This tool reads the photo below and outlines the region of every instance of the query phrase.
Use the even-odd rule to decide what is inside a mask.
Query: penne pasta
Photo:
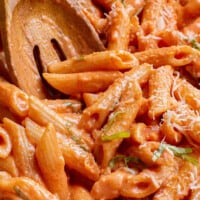
[[[80,127],[84,127],[85,129],[89,131],[89,130],[97,128],[97,129],[101,127],[109,113],[114,109],[119,100],[122,93],[126,86],[127,82],[127,80],[123,78],[119,78],[121,79],[117,79],[106,91],[96,102],[89,107],[83,111],[83,114],[79,124]]]
[[[10,111],[8,107],[5,106],[0,104],[0,120],[2,123],[3,118],[6,117],[13,120],[14,121],[18,121],[19,119]]]
[[[0,80],[0,91],[1,89],[0,102],[1,104],[9,108],[11,112],[19,117],[23,117],[27,116],[28,112],[29,105],[28,104],[28,95],[18,88],[1,77]]]
[[[46,185],[50,192],[51,192],[58,195],[60,200],[65,200],[70,199],[70,193],[68,183],[68,178],[65,172],[64,167],[65,165],[63,156],[58,144],[56,136],[56,132],[54,127],[51,123],[46,128],[37,146],[36,151],[36,156],[38,163],[40,169]]]
[[[48,67],[48,72],[53,73],[65,74],[68,73],[93,72],[91,71],[101,71],[105,70],[110,71],[114,71],[125,70],[130,69],[135,66],[138,65],[138,60],[131,54],[126,51],[120,50],[112,50],[114,51],[109,51],[95,52],[91,54],[78,57],[74,57],[65,61],[56,63]]]
[[[197,52],[192,48],[186,45],[182,45],[184,46],[176,46],[166,47],[154,49],[149,49],[145,51],[141,52],[134,53],[134,56],[138,59],[140,63],[148,63],[152,64],[156,67],[158,67],[164,65],[170,65],[174,67],[178,67],[187,65],[191,63],[192,63],[193,60],[195,60]]]
[[[171,97],[171,89],[173,81],[173,68],[172,70],[171,66],[162,66],[154,71],[154,73],[152,73],[149,79],[149,107],[148,116],[152,119],[154,119],[161,116],[164,112],[172,108],[174,103],[172,98]]]
[[[86,105],[86,107],[88,107],[95,103],[102,94],[103,93],[96,93],[98,94],[90,93],[83,93],[83,96],[84,102]]]
[[[31,119],[28,117],[27,116],[23,122],[25,130],[26,135],[28,139],[32,145],[37,146],[37,145],[39,142],[41,137],[45,130],[45,127],[43,127],[39,125]]]
[[[93,155],[87,151],[87,146],[83,143],[79,137],[75,137],[69,138],[64,135],[57,132],[56,134],[59,145],[60,150],[61,149],[63,157],[64,157],[65,163],[70,169],[74,169],[88,178],[92,180],[96,180],[99,176],[100,171],[98,166],[95,161]],[[34,145],[37,146],[44,132],[44,127],[39,126],[39,125],[30,119],[26,118],[24,123],[27,131],[28,136]]]
[[[159,126],[156,125],[148,126],[144,123],[140,123],[142,122],[138,123],[133,123],[130,128],[130,142],[136,143],[138,144],[142,144],[148,141],[160,141],[160,131]]]
[[[105,199],[109,199],[116,198],[120,196],[135,198],[143,198],[157,191],[160,186],[165,180],[165,178],[172,174],[174,170],[172,166],[163,166],[156,169],[158,170],[155,171],[146,169],[139,173],[135,175],[130,172],[123,169],[119,169],[112,173],[107,175],[102,176],[93,186],[91,192],[92,196],[96,199],[104,198]]]
[[[19,173],[14,159],[12,155],[10,155],[5,158],[0,158],[0,171],[5,171],[11,175],[11,176],[15,177],[19,176]]]
[[[1,172],[0,177],[0,191],[2,191],[10,193],[21,199],[40,200],[58,200],[58,197],[49,192],[45,187],[41,185],[37,182],[27,177],[16,177],[14,178],[10,177],[6,174]]]
[[[114,1],[116,2],[112,3],[111,10],[109,13],[108,22],[107,32],[106,32],[108,40],[107,48],[110,50],[127,50],[128,48],[129,40],[129,36],[131,28],[131,23],[129,14],[129,10],[119,1]]]
[[[21,1],[1,0],[0,5],[0,146],[0,199],[27,200],[181,200],[200,200],[200,152],[200,83],[200,0],[90,0],[44,1]],[[38,67],[24,70],[24,81],[20,79],[17,86],[10,81],[15,73],[9,66],[13,59],[20,58],[19,53],[23,48],[28,54],[24,52],[24,56],[28,58]],[[88,41],[81,41],[82,36],[89,31],[101,44],[103,51],[87,53],[87,45],[97,45]],[[34,75],[35,70],[40,72],[43,84]],[[7,18],[12,19],[9,28],[5,29]],[[67,57],[65,50],[70,51],[75,57]],[[23,91],[21,87],[30,89],[28,94]],[[19,51],[9,47],[17,45]],[[15,69],[22,67],[17,61]],[[51,55],[55,55],[57,62],[53,61]],[[79,43],[83,44],[81,49],[77,49]],[[23,85],[25,80],[29,80],[27,85]],[[44,89],[48,94],[44,99]],[[44,66],[47,59],[50,65]],[[63,16],[68,12],[67,19]],[[49,32],[49,25],[53,31]],[[41,99],[35,96],[37,93]]]
[[[184,80],[179,80],[181,79],[177,80],[176,81],[174,84],[174,89],[173,91],[176,99],[182,101],[186,102],[193,110],[200,111],[200,107],[199,102],[200,93],[199,89],[195,88],[193,85],[188,82]]]
[[[54,111],[52,110],[38,99],[36,97],[32,96],[31,96],[29,100],[30,101],[29,106],[29,112],[28,116],[37,123],[42,126],[46,126],[50,123],[54,124],[54,125],[57,131],[68,136],[69,137],[78,137],[89,149],[91,148],[87,145],[92,143],[90,136],[87,133],[82,130],[79,130],[75,125],[71,123],[71,120],[69,121],[64,120],[61,116]]]
[[[73,185],[70,187],[71,195],[71,200],[78,200],[82,199],[87,200],[93,200],[93,199],[89,191],[82,186],[78,185]]]
[[[4,128],[0,126],[0,142],[1,140],[0,145],[0,158],[4,158],[8,157],[9,153],[10,154],[12,147],[12,145],[10,137],[8,133]]]
[[[116,78],[122,77],[122,73],[118,71],[108,71],[106,72],[102,71],[99,71],[95,72],[85,72],[79,73],[65,74],[61,74],[43,73],[44,78],[52,87],[65,94],[71,95],[79,93],[92,92],[98,92],[103,91],[108,88],[109,85],[113,83]]]
[[[125,73],[124,77],[117,79],[101,96],[94,104],[84,110],[83,113],[82,117],[80,121],[80,127],[82,127],[86,129],[87,130],[95,129],[99,129],[103,124],[108,116],[110,112],[112,112],[118,103],[121,96],[126,86],[129,79],[134,79],[132,80],[138,81],[139,84],[143,84],[146,83],[152,71],[152,66],[147,64],[144,64],[134,68],[126,73]]]
[[[58,113],[74,113],[81,112],[81,109],[82,105],[80,101],[73,99],[57,99],[53,100],[48,99],[45,99],[41,101],[50,108]]]
[[[121,100],[119,103],[118,108],[115,109],[110,115],[106,124],[101,130],[100,137],[102,149],[102,154],[104,155],[101,155],[102,159],[102,163],[101,164],[103,168],[107,166],[109,162],[115,154],[117,149],[123,140],[123,138],[119,137],[115,138],[112,140],[104,141],[103,137],[104,138],[108,138],[113,136],[112,135],[121,133],[125,132],[126,133],[129,129],[132,123],[135,119],[138,111],[140,107],[142,100],[142,96],[138,97],[137,91],[135,89],[135,85],[136,85],[134,81],[129,81],[127,85],[126,89],[122,95]],[[121,121],[125,121],[122,124]]]
[[[35,150],[34,148],[29,142],[26,136],[24,128],[20,125],[6,118],[4,118],[3,122],[3,126],[8,132],[11,138],[12,146],[13,157],[15,161],[20,176],[27,176],[40,183],[42,183],[42,181],[39,172],[38,174],[37,166],[35,160],[34,154]]]
[[[164,184],[161,187],[156,193],[154,196],[153,200],[158,200],[177,199],[183,199],[183,198],[188,196],[190,188],[191,183],[196,180],[197,176],[196,171],[196,166],[193,165],[193,164],[186,162],[184,162],[180,167],[177,173],[178,174],[175,174],[166,180]]]

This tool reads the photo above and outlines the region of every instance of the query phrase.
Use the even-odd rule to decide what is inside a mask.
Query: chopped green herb
[[[159,150],[154,151],[152,159],[154,162],[160,157],[161,157],[162,154],[165,148],[166,148],[163,142],[162,141],[158,149]]]
[[[82,60],[85,58],[84,55],[81,55],[77,57],[76,58],[77,61]]]
[[[66,123],[66,127],[69,134],[72,136],[74,135],[73,131],[71,129],[71,124],[70,123]]]
[[[105,132],[109,129],[110,129],[113,124],[120,115],[124,113],[124,111],[116,111],[118,112],[113,112],[110,116],[106,125],[103,129],[103,132]]]
[[[185,154],[192,153],[192,149],[190,148],[186,148],[173,146],[171,145],[165,144],[166,148],[167,148],[173,152],[175,156],[176,155],[180,155]]]
[[[200,43],[199,43],[194,39],[193,38],[190,42],[192,47],[198,50],[200,50]]]
[[[64,102],[63,104],[67,107],[70,107],[74,104],[71,102]]]
[[[80,146],[79,144],[80,148],[82,148],[84,151],[89,152],[88,148],[83,144],[81,144]]]
[[[181,155],[181,157],[182,159],[187,161],[195,165],[198,165],[198,160],[195,158],[189,155],[185,154]]]
[[[24,200],[29,200],[29,199],[22,191],[19,186],[14,186],[14,188],[13,188],[17,196]]]
[[[140,164],[139,163],[141,164],[141,160],[139,158],[131,156],[128,156],[124,158],[125,165],[126,165],[127,167],[129,162],[134,163]]]
[[[142,162],[139,158],[131,156],[119,155],[118,155],[111,159],[110,163],[109,161],[109,166],[112,170],[113,169],[116,163],[120,161],[123,161],[126,167],[129,165],[127,164],[131,162],[132,163],[141,164]]]
[[[110,135],[102,135],[101,138],[102,141],[105,142],[111,141],[115,139],[128,138],[130,137],[130,132],[126,131],[122,132],[120,132]]]
[[[80,138],[76,136],[73,136],[71,137],[73,141],[74,140],[77,144],[78,143],[80,142]]]
[[[192,162],[191,163],[196,165],[198,162],[198,160],[192,156],[188,155],[188,154],[192,153],[192,149],[190,148],[177,147],[169,144],[167,144],[163,142],[161,142],[159,149],[155,151],[153,155],[152,160],[155,161],[160,157],[165,149],[168,149],[172,151],[174,155],[188,161],[188,162]]]
[[[110,160],[109,165],[110,168],[113,169],[115,165],[118,161],[123,159],[125,156],[123,155],[118,155],[114,157]]]
[[[71,139],[76,142],[76,144],[80,146],[80,148],[81,148],[86,151],[90,151],[88,149],[80,138],[76,136],[71,136]]]

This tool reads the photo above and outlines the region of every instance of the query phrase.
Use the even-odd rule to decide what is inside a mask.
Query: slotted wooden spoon
[[[0,18],[2,34],[3,46],[5,53],[10,76],[12,81],[26,92],[29,94],[34,95],[40,98],[46,98],[48,95],[40,74],[47,71],[47,66],[62,60],[68,59],[73,56],[85,55],[95,51],[100,51],[105,49],[95,30],[88,20],[81,11],[78,1],[72,0],[0,0]]]

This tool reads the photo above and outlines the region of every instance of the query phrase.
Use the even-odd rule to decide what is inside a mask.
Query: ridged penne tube
[[[98,92],[103,91],[108,88],[108,86],[112,84],[117,78],[122,77],[122,73],[118,71],[99,71],[95,72],[85,72],[66,74],[42,73],[44,78],[52,87],[65,94],[71,95],[79,93],[91,92],[94,93]]]
[[[77,144],[78,141],[75,141],[69,138],[67,138],[62,135],[60,135],[59,144],[62,151],[63,156],[65,160],[65,162],[68,167],[77,171],[84,175],[86,177],[92,180],[96,180],[95,181],[99,178],[100,170],[96,162],[95,161],[93,154],[85,150],[84,146]]]
[[[128,50],[129,38],[130,33],[131,29],[131,22],[129,14],[129,9],[125,6],[120,1],[116,1],[112,4],[111,8],[111,12],[110,10],[108,19],[107,28],[107,32],[106,32],[108,40],[108,44],[107,45],[109,50]]]
[[[160,142],[150,141],[148,142],[146,142],[138,146],[134,145],[133,145],[128,149],[127,150],[128,155],[129,155],[137,157],[144,163],[148,166],[162,165],[166,165],[169,163],[173,163],[174,161],[174,155],[172,154],[168,151],[163,151],[162,155],[156,160],[155,161],[152,159],[155,151],[159,149],[160,145]]]
[[[117,79],[100,97],[95,103],[88,107],[83,111],[83,113],[82,117],[80,121],[80,127],[82,127],[86,129],[87,130],[98,129],[102,126],[109,114],[109,113],[113,111],[118,103],[121,96],[126,87],[128,80],[134,80],[140,84],[143,84],[147,82],[152,71],[152,66],[148,64],[146,64],[135,67],[129,71],[124,74],[124,77]]]
[[[103,32],[104,27],[107,20],[104,18],[103,17],[103,13],[101,9],[99,9],[99,7],[95,5],[95,3],[91,0],[87,1],[85,1],[81,2],[83,7],[83,9],[82,10],[91,23],[95,29],[99,34]]]
[[[83,99],[86,106],[87,107],[88,107],[95,103],[98,99],[102,93],[96,93],[98,94],[90,93],[83,93]]]
[[[96,199],[111,199],[116,198],[120,196],[134,198],[143,198],[157,191],[168,176],[169,176],[174,173],[174,168],[173,163],[170,167],[170,165],[166,166],[164,165],[157,168],[151,169],[145,169],[139,173],[137,174],[133,174],[129,171],[124,169],[119,169],[112,173],[107,175],[102,175],[98,181],[96,181],[92,188],[91,193],[95,200]]]
[[[0,176],[0,191],[7,192],[8,192],[12,194],[21,199],[38,200],[59,200],[57,196],[49,192],[45,187],[41,185],[37,182],[27,177],[15,177],[13,178],[8,176],[1,173]]]
[[[0,120],[2,123],[3,118],[6,117],[13,120],[14,121],[20,120],[9,110],[9,108],[5,106],[0,104]]]
[[[62,118],[59,114],[52,110],[41,101],[35,97],[34,96],[30,96],[29,101],[29,111],[28,115],[29,117],[40,125],[42,126],[46,126],[50,123],[52,123],[58,132],[65,134],[69,137],[77,137],[84,143],[89,147],[86,143],[90,144],[93,142],[90,142],[91,138],[90,137],[87,133],[82,130],[80,130],[75,126],[77,125],[72,124],[71,121],[67,121]]]
[[[112,136],[113,134],[117,134],[121,132],[128,131],[132,122],[134,121],[141,104],[142,100],[140,100],[142,99],[138,100],[129,104],[127,102],[126,106],[127,106],[126,108],[124,104],[124,110],[118,110],[115,112],[122,112],[118,118],[113,122],[111,127],[106,131],[102,133],[102,136]],[[122,138],[118,138],[108,142],[102,142],[102,151],[103,149],[102,161],[101,165],[103,168],[107,166],[109,162],[115,154],[117,149],[122,142],[123,140]]]
[[[0,158],[5,158],[10,154],[12,147],[12,145],[10,137],[8,133],[5,129],[0,126],[0,142],[1,140],[0,145]]]
[[[19,88],[3,79],[4,78],[0,77],[0,89],[1,93],[0,98],[0,102],[3,106],[4,105],[10,109],[10,111],[19,117],[23,117],[27,116],[29,107],[28,100],[28,95],[21,90]]]
[[[28,117],[27,116],[23,122],[23,124],[25,129],[26,135],[28,139],[32,145],[37,146],[37,145],[39,142],[41,137],[45,130],[45,127],[43,127],[39,125],[30,118]]]
[[[79,199],[86,200],[94,200],[91,195],[89,191],[82,186],[80,185],[71,185],[70,188],[71,196],[71,200],[81,200]]]
[[[77,137],[68,138],[64,135],[59,133],[56,133],[57,139],[65,161],[66,166],[79,172],[88,178],[92,180],[97,180],[99,176],[100,171],[98,166],[94,159],[93,155],[90,153],[86,151],[86,149],[85,144],[82,144],[80,139]],[[44,132],[44,127],[42,127],[30,119],[28,118],[24,121],[25,127],[28,131],[28,136],[30,139],[30,141],[33,141],[34,145],[37,146]]]
[[[139,144],[142,144],[148,141],[160,141],[160,133],[159,126],[157,125],[148,126],[144,123],[139,122],[137,123],[133,123],[130,128],[130,135],[131,133],[129,140],[131,142]]]
[[[105,137],[113,135],[121,132],[128,131],[131,125],[135,119],[138,111],[139,110],[142,103],[142,94],[140,94],[139,98],[136,89],[137,87],[137,82],[133,81],[130,80],[128,83],[126,88],[122,96],[117,108],[110,114],[107,122],[103,128],[101,130],[101,137]],[[101,155],[102,159],[102,164],[101,162],[102,167],[107,167],[107,166],[109,162],[115,154],[117,149],[123,140],[123,138],[116,138],[116,139],[109,141],[102,141],[101,145],[102,147],[103,155]]]
[[[151,75],[149,79],[149,107],[148,116],[152,119],[154,119],[162,115],[162,113],[163,113],[168,110],[173,106],[173,102],[171,96],[171,91],[173,80],[173,70],[171,66],[162,66],[154,71]]]
[[[122,93],[126,86],[127,82],[127,80],[123,78],[119,78],[105,91],[95,103],[88,107],[83,111],[83,114],[81,119],[79,125],[89,131],[90,130],[97,128],[97,129],[101,127],[108,115],[115,107],[119,100]]]
[[[9,157],[4,158],[0,158],[0,171],[5,171],[11,175],[11,176],[15,177],[19,176],[18,170],[16,165],[15,162],[15,161],[12,155],[7,156]]]
[[[17,167],[19,171],[19,175],[22,176],[26,176],[31,178],[40,183],[42,183],[42,181],[37,169],[37,167],[35,161],[34,152],[35,154],[35,149],[29,142],[26,136],[24,127],[6,118],[4,118],[3,122],[3,126],[8,132],[10,136],[12,144],[12,153]]]
[[[197,166],[196,166],[189,162],[185,161],[184,161],[179,168],[177,173],[169,177],[168,176],[165,182],[164,182],[160,188],[155,194],[153,198],[153,200],[159,200],[180,199],[180,200],[186,198],[184,197],[188,197],[189,192],[190,194],[190,189],[193,182],[196,181],[197,177],[198,177],[197,170]]]
[[[71,124],[76,125],[78,125],[81,118],[81,113],[59,113],[59,114],[63,119]]]
[[[69,134],[67,129],[66,126],[67,122],[60,117],[56,112],[52,110],[41,101],[37,98],[33,96],[30,96],[29,101],[29,111],[28,115],[31,119],[35,121],[39,124],[43,126],[45,126],[50,123],[52,123],[55,127],[57,131],[67,134]]]
[[[53,73],[59,73],[63,74],[68,73],[89,72],[94,71],[104,71],[102,70],[111,71],[115,71],[129,69],[139,64],[136,58],[130,53],[126,51],[120,50],[116,50],[118,51],[109,51],[95,52],[91,54],[79,57],[74,57],[65,61],[56,63],[48,67],[48,72]]]
[[[50,108],[58,113],[73,113],[80,112],[82,106],[80,101],[73,99],[45,99],[41,101]]]
[[[182,101],[178,102],[175,108],[171,110],[166,111],[164,115],[167,115],[163,118],[163,122],[166,123],[167,123],[167,125],[173,128],[177,131],[184,135],[192,145],[196,143],[196,144],[200,144],[200,135],[199,133],[200,119],[197,112],[194,110],[190,109],[189,105],[184,102],[185,101]]]
[[[41,170],[42,176],[46,185],[50,192],[51,192],[58,195],[60,200],[66,200],[70,198],[70,193],[68,183],[68,178],[64,168],[65,164],[63,156],[58,144],[56,135],[56,131],[53,125],[49,124],[46,128],[37,146],[36,151],[36,156],[40,170]]]
[[[176,99],[182,101],[184,101],[194,110],[200,111],[200,100],[199,102],[200,96],[200,90],[193,86],[192,84],[185,80],[184,80],[179,79],[174,82],[174,88],[173,92]]]
[[[141,22],[142,30],[144,30],[144,35],[150,34],[153,33],[157,33],[158,31],[165,30],[176,30],[177,28],[177,21],[174,19],[177,19],[177,13],[171,2],[167,2],[166,0],[153,0],[155,1],[147,0],[145,6],[143,10],[143,13]]]
[[[151,64],[145,63],[144,64],[140,64],[142,65],[137,66],[130,70],[125,73],[125,78],[129,80],[134,80],[140,84],[138,85],[142,85],[146,84],[149,79],[150,76],[153,71],[153,66]]]
[[[165,140],[167,143],[176,145],[176,144],[180,143],[183,137],[184,136],[180,133],[182,132],[177,131],[175,127],[171,126],[171,124],[167,122],[170,121],[170,117],[169,115],[164,113],[163,116],[163,121],[161,125],[160,126],[160,131],[165,139]]]
[[[163,47],[164,48],[151,49],[135,53],[134,52],[134,56],[138,59],[140,63],[148,63],[152,64],[156,67],[159,67],[163,65],[170,65],[174,67],[184,66],[191,63],[192,61],[196,59],[197,55],[197,51],[193,49],[193,48],[186,45],[179,46]]]

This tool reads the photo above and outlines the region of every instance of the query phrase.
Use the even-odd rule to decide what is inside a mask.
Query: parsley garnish
[[[120,115],[124,113],[124,111],[116,111],[118,112],[113,112],[110,116],[107,123],[103,129],[102,131],[105,132],[109,129],[110,129],[110,128]]]
[[[77,61],[82,60],[86,57],[84,55],[80,55],[77,57],[76,58]]]
[[[193,164],[198,164],[198,160],[192,156],[188,155],[188,154],[192,153],[192,149],[190,148],[177,147],[169,144],[167,144],[163,142],[162,141],[158,149],[159,150],[154,151],[154,153],[152,159],[154,161],[156,161],[162,154],[165,149],[168,149],[173,152],[174,155],[183,159],[183,160],[187,160],[187,161],[192,163]]]
[[[71,124],[70,123],[66,123],[66,127],[69,134],[69,135],[73,136],[74,134],[72,130],[71,129]]]
[[[102,135],[101,138],[102,141],[105,142],[111,141],[115,139],[125,138],[129,138],[130,136],[130,132],[126,131],[121,132],[115,133],[111,135]]]
[[[89,152],[88,148],[87,147],[79,137],[75,136],[71,136],[71,138],[78,146],[79,144],[80,149],[81,148],[85,151]]]
[[[200,43],[199,43],[194,39],[193,38],[190,42],[192,47],[198,50],[200,50]]]
[[[119,155],[118,155],[114,157],[110,160],[109,164],[108,164],[111,169],[113,169],[116,163],[120,161],[124,161],[122,162],[124,163],[126,167],[128,167],[128,163],[132,162],[131,163],[141,164],[142,162],[139,158],[131,156]]]
[[[71,102],[64,102],[63,104],[67,107],[70,107],[74,104]]]

